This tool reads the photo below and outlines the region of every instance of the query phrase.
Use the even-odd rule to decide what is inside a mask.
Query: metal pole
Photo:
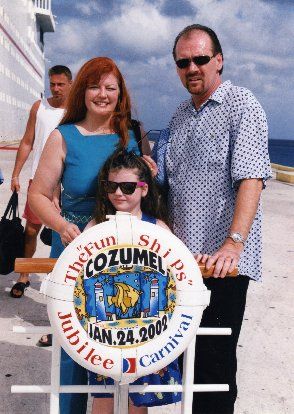
[[[113,395],[114,401],[114,413],[117,413],[119,409],[119,382],[115,381],[114,382],[114,397]]]
[[[184,353],[183,370],[183,379],[182,377],[183,389],[182,399],[181,412],[183,414],[188,414],[192,413],[193,393],[192,387],[194,382],[194,366],[195,354],[196,334],[195,336]]]
[[[127,384],[123,384],[125,385],[120,385],[118,386],[119,390],[119,406],[117,412],[115,409],[114,411],[115,413],[122,414],[128,414],[128,401],[129,389],[129,385]]]
[[[225,335],[227,336],[232,334],[232,329],[230,328],[198,328],[196,335],[215,336],[221,335],[221,336]]]
[[[51,382],[50,405],[50,414],[59,414],[60,380],[60,364],[61,352],[61,348],[57,340],[55,339],[55,335],[53,335],[52,349],[51,372]]]
[[[27,327],[21,326],[13,326],[12,331],[15,333],[28,333],[41,334],[52,333],[53,331],[51,326],[25,326]],[[199,328],[196,335],[231,335],[231,328]]]
[[[115,390],[115,386],[93,385],[61,385],[59,391],[61,393],[107,393],[114,394]],[[161,392],[183,392],[183,385],[129,385],[129,393],[138,393]],[[11,385],[11,393],[51,393],[51,385]],[[226,384],[196,384],[191,386],[191,390],[194,392],[225,392],[229,390],[229,386]]]

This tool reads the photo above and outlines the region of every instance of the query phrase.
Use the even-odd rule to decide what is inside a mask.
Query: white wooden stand
[[[61,348],[59,344],[53,337],[51,371],[51,385],[14,385],[10,388],[12,393],[50,393],[50,414],[59,414],[59,393],[107,393],[114,394],[114,414],[128,414],[128,392],[182,392],[181,414],[191,414],[192,410],[193,392],[224,392],[229,390],[228,384],[193,384],[194,369],[190,369],[194,366],[196,336],[189,345],[184,354],[184,363],[182,385],[122,385],[115,381],[115,386],[95,385],[70,385],[64,386],[60,385],[60,362]],[[25,334],[30,333],[47,334],[52,332],[51,327],[30,327],[14,326],[12,332]],[[196,335],[231,335],[231,328],[199,328]]]

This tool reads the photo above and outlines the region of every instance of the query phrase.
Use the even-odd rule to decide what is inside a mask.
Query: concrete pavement
[[[292,305],[293,301],[294,227],[293,213],[294,209],[294,186],[272,180],[263,195],[264,209],[264,283],[250,283],[244,323],[239,342],[238,375],[239,396],[236,405],[235,414],[286,414],[294,412],[293,367],[294,356],[293,345],[293,318]],[[39,348],[35,346],[40,335],[22,335],[12,333],[12,325],[32,326],[49,324],[44,300],[38,292],[42,275],[32,275],[31,285],[22,299],[12,299],[9,295],[10,288],[18,276],[12,272],[9,276],[0,276],[0,341],[0,395],[1,399],[0,414],[28,414],[33,412],[43,414],[49,413],[49,396],[42,394],[10,394],[11,384],[49,384],[50,378],[49,368],[51,353],[51,348]],[[4,173],[5,182],[0,187],[0,215],[2,216],[10,195],[9,185],[16,151],[0,150],[0,167]],[[21,176],[20,209],[22,213],[25,201],[27,184],[31,165],[27,163]],[[148,410],[153,414],[176,414],[180,412],[180,407],[169,406]],[[39,242],[36,257],[48,257],[48,248]]]

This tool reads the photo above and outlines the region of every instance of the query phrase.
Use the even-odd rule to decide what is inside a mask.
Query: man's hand
[[[219,278],[217,277],[225,278],[226,274],[232,272],[238,264],[240,257],[244,247],[242,243],[236,243],[227,238],[224,243],[212,256],[206,257],[208,255],[203,255],[200,259],[202,263],[206,262],[206,268],[210,269],[211,266],[215,265],[215,269],[212,277]],[[202,256],[197,254],[196,259],[197,261],[197,256]]]
[[[200,254],[194,255],[194,257],[196,260],[198,264],[205,264],[210,256],[211,255],[205,254],[204,254],[198,253]]]
[[[11,191],[15,192],[13,191],[19,192],[20,190],[19,177],[17,176],[15,176],[11,178]]]
[[[148,166],[151,172],[153,178],[157,175],[158,171],[158,168],[156,163],[155,162],[151,157],[152,156],[144,155],[143,154],[143,159]]]

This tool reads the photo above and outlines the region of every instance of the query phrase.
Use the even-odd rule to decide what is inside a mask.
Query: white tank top
[[[42,99],[38,110],[36,115],[35,132],[35,136],[33,148],[33,158],[31,178],[33,178],[35,174],[41,155],[43,149],[48,137],[52,131],[56,128],[60,121],[64,113],[64,108],[55,108],[50,105],[46,99]]]

